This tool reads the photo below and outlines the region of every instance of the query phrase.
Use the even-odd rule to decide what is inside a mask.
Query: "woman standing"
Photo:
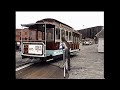
[[[68,42],[66,41],[64,37],[62,37],[62,40],[65,51],[65,59],[69,60],[68,61],[68,70],[70,70],[70,46]]]

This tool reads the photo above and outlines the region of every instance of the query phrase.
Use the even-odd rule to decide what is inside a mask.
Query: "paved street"
[[[79,54],[78,52],[78,55],[71,57],[71,69],[72,70],[68,71],[69,75],[68,79],[104,79],[104,53],[98,53],[97,50],[97,44],[93,44],[95,45],[87,45],[81,46],[81,50]],[[17,55],[16,62],[17,63],[16,66],[18,66],[25,63],[32,62],[32,60],[26,59],[24,59],[22,60],[19,52],[17,52],[16,55]],[[60,66],[58,67],[63,68],[63,60],[59,60],[55,61],[51,61],[50,64],[53,65]]]
[[[98,53],[97,50],[97,44],[93,44],[95,45],[90,45],[86,46],[88,45],[81,46],[81,50],[80,53],[77,53],[79,54],[71,58],[71,70],[67,73],[69,73],[69,78],[67,79],[104,79],[104,53]],[[60,61],[51,63],[52,64],[59,66],[59,67],[63,68],[63,63],[61,59]]]
[[[59,67],[52,65],[48,63],[36,63],[30,66],[20,70],[16,72],[16,79],[64,79],[64,74],[62,73],[64,73],[63,69],[62,69]],[[69,75],[68,74],[66,71],[66,75],[65,79],[67,79]]]
[[[71,59],[71,71],[69,71],[69,79],[104,79],[104,53],[98,53],[97,50],[97,44],[93,44],[95,45],[83,46],[81,46],[81,50],[79,54],[79,55],[76,56]]]
[[[33,64],[30,66],[17,71],[16,72],[16,79],[64,79],[64,76],[63,72],[64,73],[62,68],[61,68],[56,65],[52,65],[51,63],[53,62],[42,63],[38,62],[34,64]],[[16,52],[16,68],[28,63],[35,62],[39,60],[31,59],[25,58],[27,59],[22,59],[20,54],[21,54],[20,52]],[[65,79],[67,79],[69,75],[68,74],[66,71],[66,75]]]
[[[31,59],[27,58],[23,59],[22,60],[21,53],[22,52],[18,51],[16,53],[16,67],[22,66],[22,65],[36,61],[35,59]]]

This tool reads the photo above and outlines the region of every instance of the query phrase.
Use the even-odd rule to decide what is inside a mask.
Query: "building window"
[[[56,28],[56,39],[60,39],[60,28]]]

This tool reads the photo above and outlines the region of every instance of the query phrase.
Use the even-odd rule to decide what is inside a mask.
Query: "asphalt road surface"
[[[92,44],[94,45],[87,45],[81,46],[81,49],[79,53],[75,56],[71,57],[71,69],[68,73],[66,78],[71,79],[104,79],[104,53],[98,53],[97,49],[98,45],[96,44]],[[39,64],[41,63],[34,65],[33,65],[17,72],[16,73],[16,78],[29,79],[52,79],[50,78],[55,79],[63,79],[63,60],[57,60],[44,64]],[[34,61],[34,60],[25,59],[21,59],[20,52],[17,52],[16,57],[16,66],[18,66],[22,65],[26,63],[30,63]]]

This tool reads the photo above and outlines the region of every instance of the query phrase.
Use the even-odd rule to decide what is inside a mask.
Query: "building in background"
[[[103,29],[95,35],[98,39],[98,52],[104,52],[104,29]]]
[[[17,51],[20,47],[21,43],[21,38],[22,40],[23,41],[36,40],[36,30],[25,28],[23,29],[25,30],[20,29],[16,29],[16,40],[15,38],[16,42],[15,40],[16,46],[15,44]],[[38,38],[40,39],[41,34],[42,33],[38,32]],[[22,32],[22,36],[21,34]]]
[[[85,28],[87,29],[76,30],[82,34],[82,39],[84,39],[89,38],[94,39],[95,35],[102,30],[103,26],[94,26],[96,27]]]
[[[16,33],[15,37],[16,35],[15,42],[15,46],[16,50],[19,50],[20,46],[21,34],[21,29],[16,29]]]

